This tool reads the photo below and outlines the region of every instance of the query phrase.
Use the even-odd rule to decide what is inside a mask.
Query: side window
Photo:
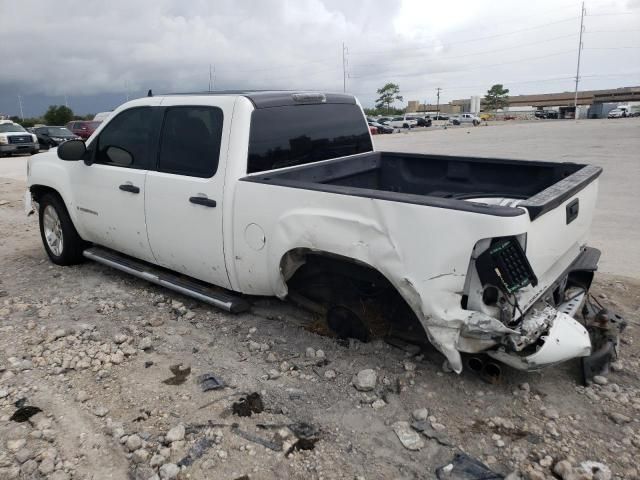
[[[179,106],[177,107],[169,107],[166,111],[161,138],[158,170],[162,172],[204,178],[211,178],[216,172],[218,167],[223,123],[223,113],[221,109],[216,107],[192,106]]]
[[[152,149],[153,128],[152,123],[152,107],[138,107],[123,111],[114,118],[102,131],[97,140],[97,148],[95,158],[95,163],[142,169],[148,168]]]

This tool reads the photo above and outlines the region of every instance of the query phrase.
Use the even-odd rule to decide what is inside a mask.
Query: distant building
[[[608,112],[620,104],[631,104],[640,103],[640,86],[612,89],[579,91],[577,101],[579,118],[603,118],[607,116]],[[575,92],[563,92],[557,93],[510,96],[508,107],[504,109],[505,112],[520,113],[535,112],[536,110],[551,109],[558,111],[560,118],[573,118],[575,113]],[[469,99],[454,100],[446,104],[442,104],[438,107],[440,112],[452,114],[472,112],[477,114],[476,96]],[[407,113],[437,111],[436,105],[430,104],[421,104],[417,101],[408,101]],[[484,102],[481,98],[481,107],[484,107]]]

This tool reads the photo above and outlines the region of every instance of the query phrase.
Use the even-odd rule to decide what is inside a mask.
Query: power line
[[[576,33],[572,33],[538,41],[515,45],[498,49],[488,50],[453,56],[446,56],[445,60],[449,60],[476,56],[478,55],[491,54],[514,49],[537,45],[560,39],[575,37],[579,35]],[[376,67],[380,64],[362,64],[356,66],[363,67]],[[401,58],[398,60],[404,60],[408,58]],[[416,56],[423,56],[421,54]],[[439,60],[434,58],[433,60]]]
[[[522,29],[480,37],[476,37],[472,39],[458,41],[449,43],[445,46],[449,46],[479,41],[480,40],[490,39],[513,34],[534,30],[552,25],[563,23],[575,20],[579,17],[570,17],[558,21],[546,23]],[[363,52],[353,52],[352,55],[369,55],[373,54],[396,53],[409,50],[414,51],[418,49],[432,48],[434,47],[409,47],[411,48],[394,49]]]

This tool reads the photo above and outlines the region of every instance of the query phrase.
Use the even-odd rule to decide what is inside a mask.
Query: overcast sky
[[[580,2],[573,0],[325,0],[112,0],[105,2],[86,0],[0,0],[0,113],[19,114],[17,95],[21,94],[25,117],[42,114],[47,105],[68,103],[78,114],[107,110],[152,88],[154,92],[201,91],[209,89],[209,65],[215,65],[215,89],[268,88],[343,91],[342,44],[347,45],[347,91],[356,94],[365,106],[373,105],[376,89],[388,81],[398,83],[405,98],[435,102],[435,87],[442,87],[441,102],[483,93],[494,83],[503,83],[514,94],[572,90],[576,67],[579,26]],[[640,85],[640,0],[586,0],[586,10],[581,89],[590,89]]]

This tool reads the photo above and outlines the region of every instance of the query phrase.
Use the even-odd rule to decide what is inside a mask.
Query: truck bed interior
[[[526,207],[532,219],[555,206],[588,184],[602,172],[600,168],[582,164],[546,162],[383,152],[371,152],[343,158],[245,177],[244,180],[351,195],[361,196],[504,216],[513,216],[523,214],[523,209],[465,200],[497,197],[523,200],[519,205]]]

